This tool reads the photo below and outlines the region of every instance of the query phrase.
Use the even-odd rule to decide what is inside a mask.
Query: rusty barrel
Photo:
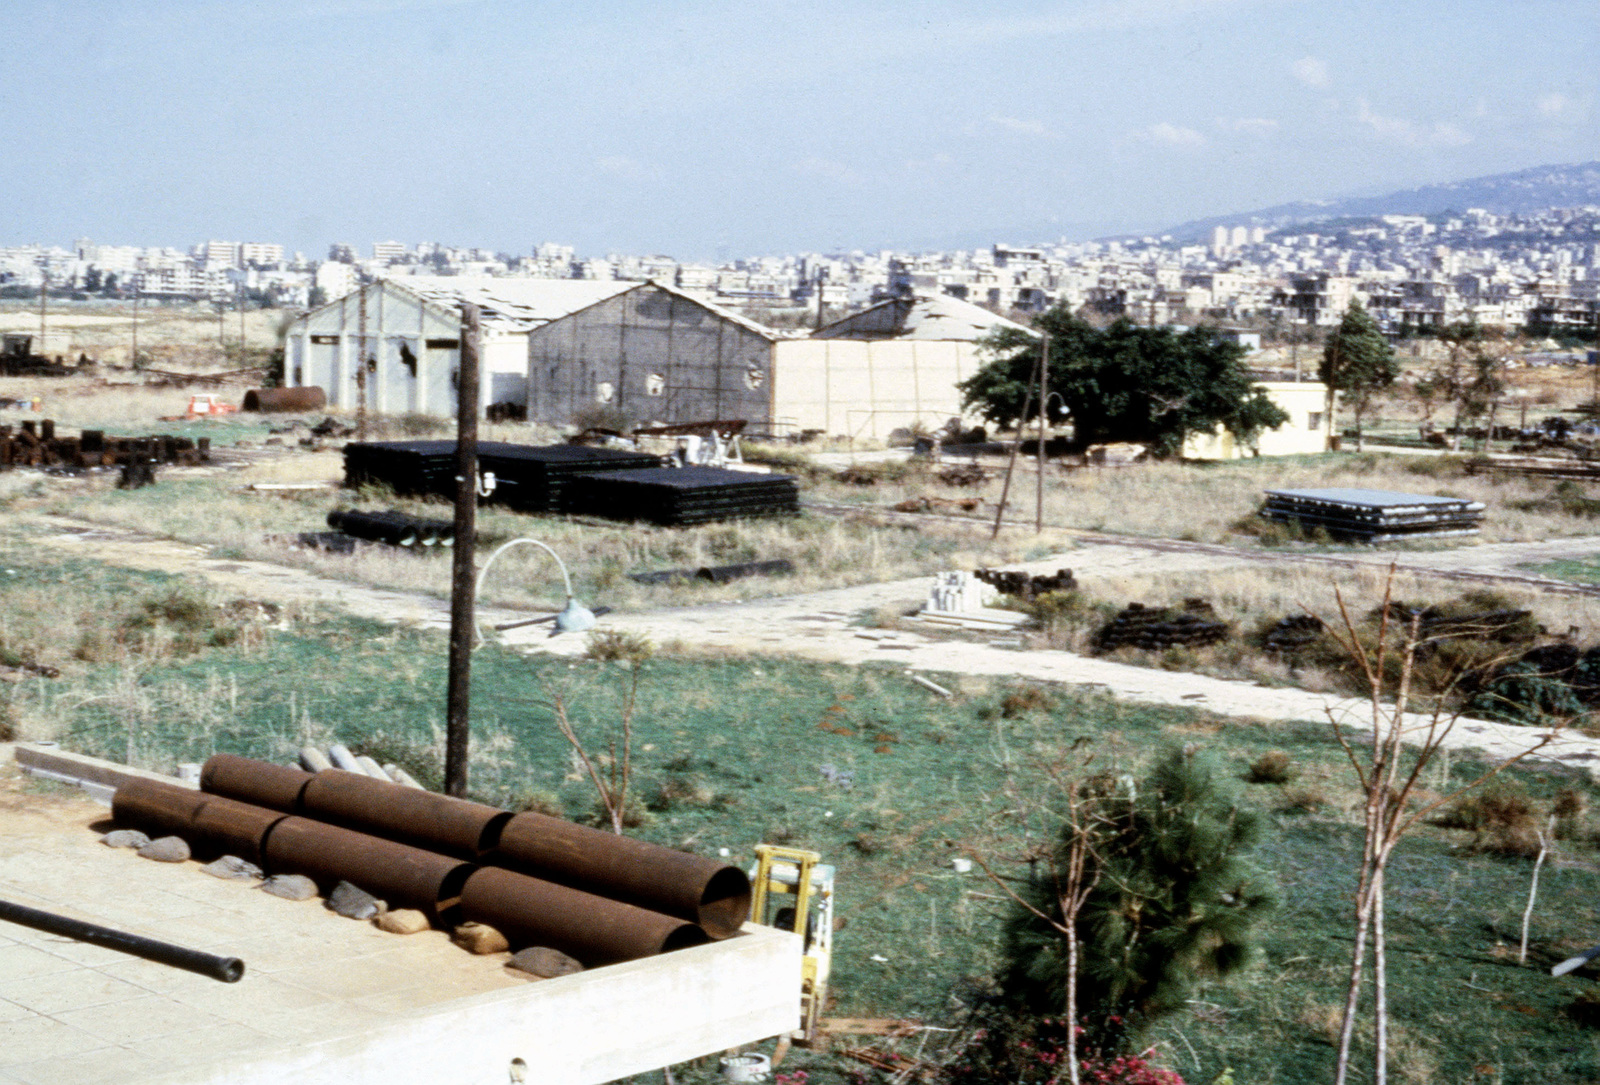
[[[319,386],[288,387],[252,389],[246,391],[243,399],[242,408],[246,413],[293,412],[319,410],[326,406],[327,400],[325,391]]]
[[[737,933],[749,914],[751,891],[747,876],[738,868],[719,861],[623,837],[537,813],[521,813],[507,821],[494,848],[485,855],[483,861],[520,871],[589,893],[613,899],[698,924],[712,938],[725,938]]]
[[[514,947],[547,946],[568,954],[590,968],[645,957],[707,942],[706,933],[698,926],[673,917],[503,869],[488,867],[478,869],[468,877],[461,898],[461,915],[465,919],[486,924],[502,932]]]
[[[290,816],[280,819],[266,839],[263,865],[269,873],[301,874],[312,878],[325,895],[343,879],[383,900],[393,909],[415,908],[434,919],[454,907],[471,865],[436,853],[305,818]]]
[[[288,813],[298,812],[301,792],[313,775],[300,769],[228,754],[216,754],[207,760],[202,768],[200,782],[202,791]]]
[[[305,815],[348,828],[468,860],[475,860],[513,815],[490,806],[391,783],[357,773],[332,769],[317,773],[307,782],[301,795],[301,810]]]
[[[123,784],[115,791],[112,807],[114,820],[120,825],[138,829],[152,836],[177,835],[186,841],[197,856],[234,855],[259,865],[262,861],[262,844],[274,825],[285,818],[283,813],[195,790],[159,782],[135,779]]]

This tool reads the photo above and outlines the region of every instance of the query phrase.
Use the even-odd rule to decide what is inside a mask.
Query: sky
[[[1543,165],[1600,160],[1600,14],[1588,0],[1036,0],[1022,4],[935,2],[543,2],[539,0],[5,0],[0,5],[5,107],[0,108],[0,243],[186,245],[207,239],[278,242],[316,258],[333,243],[438,241],[526,255],[541,240],[575,245],[580,254],[658,253],[705,261],[783,252],[964,247],[1159,231],[1183,221],[1297,200],[1368,194]]]

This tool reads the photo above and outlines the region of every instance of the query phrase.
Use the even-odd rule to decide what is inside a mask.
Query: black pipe
[[[46,912],[0,899],[0,918],[14,923],[200,974],[228,983],[236,982],[244,976],[245,963],[236,957],[222,957]]]

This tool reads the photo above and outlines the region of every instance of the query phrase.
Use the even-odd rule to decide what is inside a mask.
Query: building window
[[[752,365],[748,367],[745,376],[745,382],[748,389],[753,390],[759,389],[762,385],[764,380],[764,374],[759,365]]]
[[[1309,412],[1307,416],[1307,430],[1310,432],[1317,432],[1321,430],[1323,416],[1323,412]]]
[[[596,402],[602,404],[607,404],[612,401],[614,394],[614,387],[612,383],[607,381],[599,381],[596,385],[595,396],[596,394]]]
[[[651,396],[661,396],[664,392],[666,381],[665,375],[658,373],[650,373],[646,375],[645,385],[647,394]]]

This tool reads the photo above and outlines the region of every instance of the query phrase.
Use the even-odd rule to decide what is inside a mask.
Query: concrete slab
[[[460,950],[440,931],[400,937],[329,913],[317,901],[293,903],[202,874],[197,863],[163,864],[100,845],[94,828],[107,812],[78,791],[41,791],[10,764],[0,767],[0,898],[246,961],[246,977],[232,985],[0,921],[0,1085],[120,1082],[174,1085],[280,1083],[498,1085],[508,1080],[513,1058],[527,1062],[527,1080],[556,1085],[592,1085],[774,1036],[797,1025],[800,955],[796,936],[753,926],[732,940],[551,980],[534,980],[503,967],[508,954],[475,957]]]

